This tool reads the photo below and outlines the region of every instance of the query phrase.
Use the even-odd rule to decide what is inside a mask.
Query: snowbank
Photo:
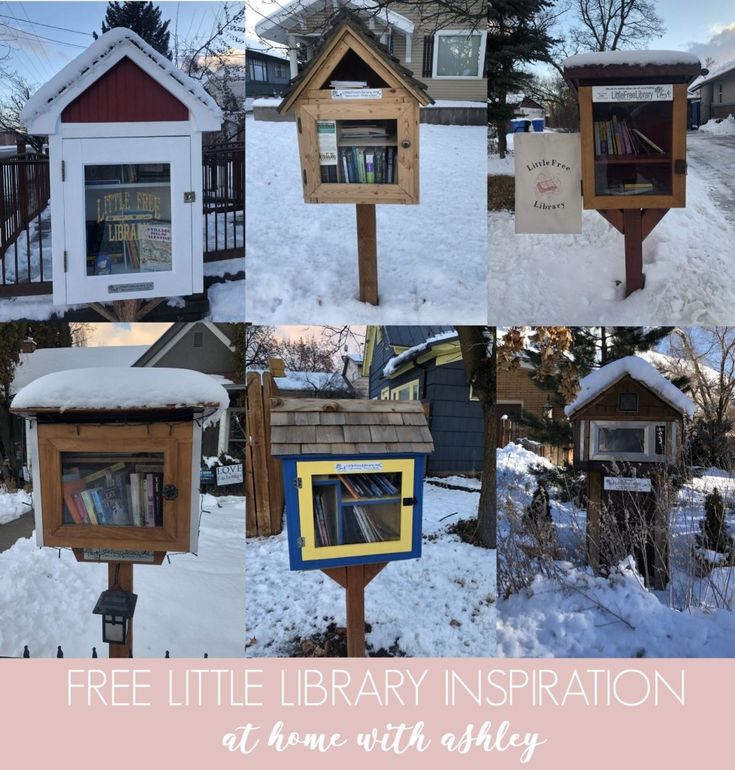
[[[167,649],[173,657],[201,658],[206,651],[210,657],[239,657],[243,655],[244,577],[244,499],[240,497],[214,497],[204,494],[198,554],[174,554],[160,566],[135,566],[135,590],[138,596],[134,622],[136,657],[163,657]],[[67,657],[90,658],[93,645],[101,656],[107,655],[107,645],[102,643],[100,617],[91,614],[98,597],[108,584],[106,564],[78,563],[71,551],[36,547],[33,537],[19,540],[0,557],[0,655],[19,656],[27,643],[33,657],[54,657],[59,644]]]
[[[452,329],[433,336],[429,338],[424,342],[410,348],[402,352],[398,355],[390,359],[383,369],[383,377],[389,377],[398,370],[402,364],[412,359],[421,353],[431,348],[435,343],[458,338],[456,330]]]
[[[707,123],[700,126],[699,131],[715,135],[735,135],[735,117],[731,114],[722,120],[710,119]]]
[[[686,395],[662,375],[648,362],[637,356],[628,356],[601,367],[581,380],[579,393],[574,401],[565,407],[565,414],[570,417],[623,377],[627,375],[642,383],[677,410],[693,418],[696,406]]]

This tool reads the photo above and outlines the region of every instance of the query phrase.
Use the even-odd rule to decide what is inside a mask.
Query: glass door
[[[190,141],[188,137],[89,139],[63,140],[65,233],[67,301],[71,303],[192,294],[192,229],[191,206],[184,201],[184,194],[191,190]]]

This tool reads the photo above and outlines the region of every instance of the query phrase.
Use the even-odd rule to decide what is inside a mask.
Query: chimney
[[[37,348],[35,341],[31,337],[27,337],[21,344],[21,353],[33,353]]]

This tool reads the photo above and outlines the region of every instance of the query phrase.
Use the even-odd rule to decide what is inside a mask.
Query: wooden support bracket
[[[643,272],[642,243],[667,213],[669,209],[625,209],[623,210],[598,210],[601,215],[624,236],[625,250],[625,268],[626,272],[625,293],[626,298],[636,290],[645,288],[645,276]]]
[[[329,568],[321,570],[330,578],[346,589],[347,645],[347,653],[349,657],[365,657],[365,624],[364,593],[365,587],[386,567],[386,563],[375,564],[359,565],[337,568]]]

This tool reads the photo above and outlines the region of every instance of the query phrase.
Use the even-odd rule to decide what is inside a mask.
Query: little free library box
[[[43,86],[26,103],[21,118],[29,134],[49,136],[53,278],[53,300],[56,305],[186,295],[203,291],[202,133],[221,129],[221,110],[198,81],[194,81],[127,28],[114,28],[103,35]]]
[[[419,106],[434,102],[426,93],[426,85],[415,79],[409,70],[400,65],[362,22],[352,13],[343,10],[338,16],[323,45],[300,76],[293,82],[278,109],[282,114],[293,110],[296,116],[304,200],[308,203],[348,203],[359,204],[400,203],[419,203]]]
[[[13,400],[11,410],[27,419],[27,439],[32,478],[37,543],[42,546],[71,547],[80,561],[125,561],[159,564],[166,551],[196,552],[200,511],[199,484],[202,427],[217,422],[230,403],[225,389],[206,374],[184,369],[109,368],[72,370],[45,375],[22,389]]]
[[[271,405],[271,453],[283,461],[288,542],[291,569],[297,570],[383,563],[394,560],[420,557],[421,553],[422,490],[426,455],[433,451],[433,443],[421,402],[412,401],[293,399],[275,398]]]

